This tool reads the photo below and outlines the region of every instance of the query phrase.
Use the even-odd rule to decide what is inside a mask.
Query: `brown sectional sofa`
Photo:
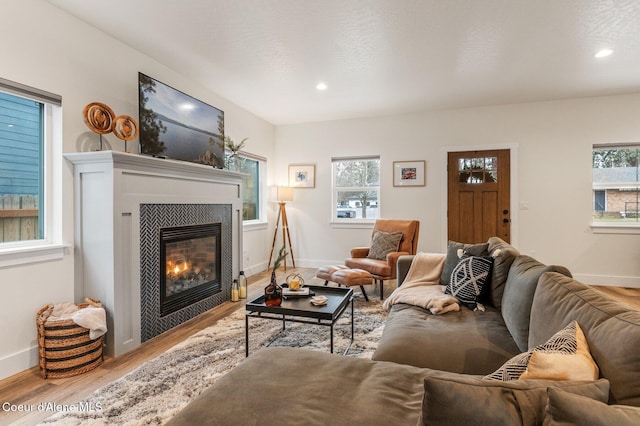
[[[640,406],[640,313],[571,278],[566,268],[546,265],[518,252],[500,239],[490,239],[485,250],[492,252],[500,248],[501,259],[496,258],[490,293],[485,300],[486,312],[472,311],[464,307],[459,311],[436,316],[421,308],[399,304],[392,307],[380,344],[372,360],[344,357],[296,348],[266,348],[254,354],[204,392],[173,418],[170,424],[269,425],[273,424],[338,425],[493,424],[541,424],[549,421],[550,412],[546,412],[548,388],[558,388],[581,397],[589,403]],[[585,334],[593,357],[600,369],[601,380],[585,382],[534,380],[503,382],[484,380],[482,376],[494,371],[512,356],[542,343],[573,320],[577,320]],[[412,259],[406,256],[398,261],[399,283],[403,278]]]

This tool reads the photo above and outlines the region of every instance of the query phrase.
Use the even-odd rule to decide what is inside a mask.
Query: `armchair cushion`
[[[386,260],[387,254],[398,251],[399,244],[403,236],[403,232],[394,232],[390,233],[381,231],[376,231],[373,236],[372,243],[367,257],[373,259]]]
[[[355,269],[364,269],[373,275],[377,279],[390,279],[393,271],[395,277],[395,267],[392,272],[392,266],[385,260],[373,259],[365,257],[363,258],[349,258],[345,260],[345,265],[350,268]]]

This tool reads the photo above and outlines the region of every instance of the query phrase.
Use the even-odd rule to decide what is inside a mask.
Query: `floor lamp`
[[[290,254],[293,266],[295,268],[295,261],[292,248],[286,212],[286,203],[293,200],[293,188],[283,186],[279,186],[274,188],[273,200],[279,203],[279,209],[276,223],[268,266],[270,267],[276,242],[278,231],[281,223],[282,227],[282,240],[286,250],[287,242],[289,247],[287,251]],[[286,256],[283,263],[284,269],[286,272]]]

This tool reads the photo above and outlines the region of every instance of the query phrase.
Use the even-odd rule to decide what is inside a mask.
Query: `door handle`
[[[503,223],[509,223],[510,221],[510,219],[506,218],[504,218],[503,221]]]

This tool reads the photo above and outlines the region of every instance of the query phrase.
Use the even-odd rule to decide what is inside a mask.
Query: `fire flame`
[[[182,273],[186,272],[190,269],[190,265],[189,262],[185,262],[181,264],[177,264],[173,265],[173,262],[169,261],[168,260],[166,269],[167,271],[167,275],[178,275]]]

